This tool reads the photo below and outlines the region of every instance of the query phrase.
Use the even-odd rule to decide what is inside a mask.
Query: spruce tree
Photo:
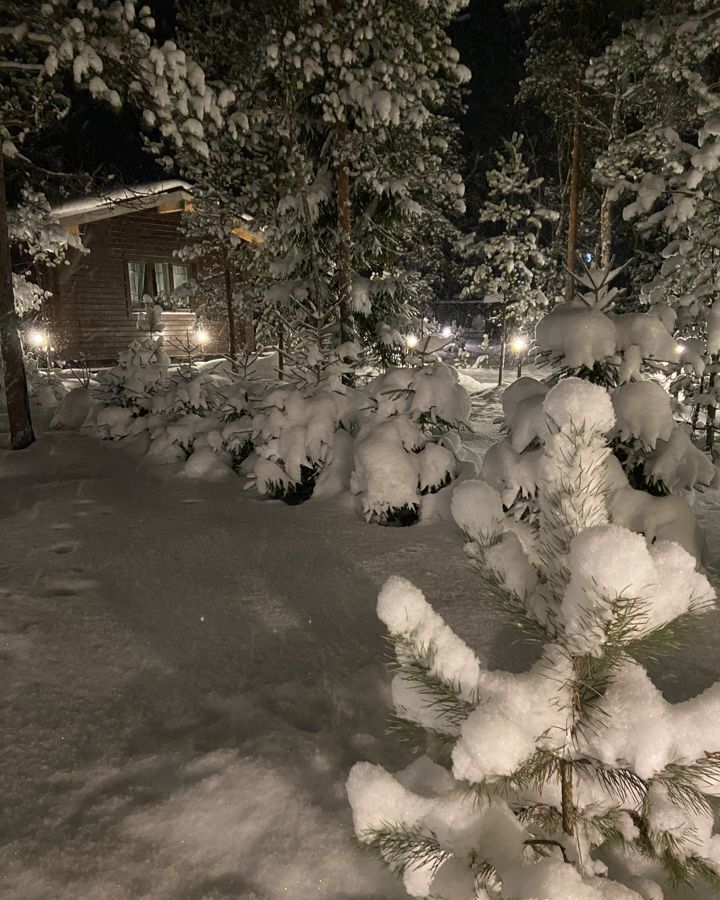
[[[487,172],[488,195],[478,214],[479,232],[462,241],[461,250],[467,261],[464,276],[466,283],[461,296],[467,297],[497,294],[499,299],[500,357],[498,384],[502,385],[507,342],[510,334],[518,328],[527,335],[533,329],[540,310],[547,301],[539,287],[537,275],[550,264],[541,237],[542,224],[556,220],[557,214],[543,207],[538,193],[544,179],[529,177],[529,170],[522,157],[523,135],[513,134],[512,138],[505,142],[503,152],[496,154],[497,167]]]

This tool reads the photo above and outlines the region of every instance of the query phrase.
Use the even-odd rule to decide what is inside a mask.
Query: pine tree
[[[577,900],[635,900],[662,896],[661,885],[705,880],[720,888],[720,838],[713,834],[713,817],[720,776],[720,683],[689,701],[675,705],[666,702],[642,666],[672,649],[688,624],[713,606],[714,592],[690,555],[671,542],[647,545],[644,538],[610,523],[606,499],[612,471],[605,434],[615,425],[614,407],[605,389],[571,377],[552,389],[542,403],[551,431],[544,447],[537,526],[523,529],[504,515],[500,496],[483,482],[466,482],[455,491],[452,513],[468,539],[468,551],[483,580],[483,590],[502,604],[513,623],[542,645],[540,657],[527,673],[493,672],[436,614],[416,587],[398,576],[388,580],[380,595],[377,612],[389,630],[395,658],[393,730],[402,738],[436,756],[435,763],[424,757],[395,777],[378,766],[358,763],[349,775],[348,790],[357,836],[402,875],[408,894],[455,900],[481,898]],[[597,854],[613,859],[611,879],[606,865]]]
[[[529,170],[522,157],[523,136],[515,134],[504,145],[504,152],[495,154],[498,167],[487,172],[488,196],[479,211],[478,220],[481,231],[462,242],[462,252],[470,263],[465,270],[466,285],[461,293],[463,297],[494,293],[500,296],[499,320],[501,349],[498,384],[502,384],[508,335],[518,328],[527,334],[534,327],[538,313],[547,300],[537,284],[537,273],[548,266],[549,261],[540,237],[543,224],[556,220],[557,214],[545,208],[540,202],[538,195],[543,178],[529,179]]]
[[[459,84],[469,76],[450,44],[444,28],[463,3],[452,0],[434,0],[420,10],[416,4],[383,0],[306,0],[300,4],[279,0],[270,4],[250,3],[241,9],[219,1],[217,19],[210,17],[210,43],[225,40],[226,31],[252,36],[242,42],[248,53],[229,55],[216,64],[217,76],[241,99],[244,118],[237,120],[238,144],[220,150],[228,174],[222,189],[253,221],[253,228],[263,233],[269,288],[263,305],[279,310],[284,345],[302,340],[302,331],[287,333],[293,322],[293,298],[301,295],[320,317],[335,320],[334,346],[349,342],[356,335],[381,349],[387,324],[407,316],[408,304],[417,297],[417,275],[412,263],[416,234],[462,204],[463,182],[450,163],[457,129],[446,113],[459,105]],[[206,27],[188,3],[183,20],[197,46],[207,41]],[[208,179],[214,178],[214,167],[208,162]],[[211,155],[219,143],[212,139]]]
[[[701,407],[705,407],[706,446],[709,451],[714,447],[716,394],[715,373],[719,361],[720,339],[713,303],[720,272],[720,253],[716,237],[718,184],[717,161],[720,156],[718,121],[720,106],[713,84],[717,77],[716,55],[720,46],[720,23],[713,7],[706,3],[675,3],[665,16],[657,13],[627,25],[622,34],[590,68],[587,81],[601,87],[613,79],[622,85],[625,95],[624,112],[629,122],[596,163],[596,174],[624,204],[623,217],[636,223],[641,234],[652,241],[665,237],[654,278],[643,288],[644,298],[675,327],[687,350],[673,391],[693,409],[689,416],[694,431],[699,425]]]

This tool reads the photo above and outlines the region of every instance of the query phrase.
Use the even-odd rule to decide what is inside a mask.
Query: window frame
[[[141,297],[138,304],[134,305],[130,283],[130,264],[143,265],[145,269],[144,289],[143,294],[150,293],[157,298],[157,284],[155,274],[155,265],[162,265],[167,266],[167,274],[169,289],[171,296],[175,289],[173,267],[184,267],[188,274],[188,281],[192,280],[195,275],[195,268],[192,263],[179,260],[172,257],[143,254],[126,253],[123,260],[127,313],[129,317],[145,309]],[[172,313],[194,313],[189,297],[187,307],[169,309],[164,311]]]

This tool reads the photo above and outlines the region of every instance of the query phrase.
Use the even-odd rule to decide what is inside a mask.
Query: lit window
[[[164,262],[141,262],[131,261],[127,263],[128,283],[131,309],[137,310],[145,307],[144,297],[147,295],[154,299],[156,303],[166,310],[183,310],[190,309],[190,299],[187,290],[178,290],[186,287],[190,281],[191,275],[190,266]]]

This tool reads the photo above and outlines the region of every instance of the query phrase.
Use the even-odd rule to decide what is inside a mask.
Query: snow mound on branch
[[[679,496],[655,496],[626,485],[613,493],[609,501],[609,507],[613,523],[643,535],[648,544],[652,544],[657,541],[674,541],[695,558],[699,558],[700,552],[697,523],[693,511],[685,499]]]
[[[498,492],[484,481],[476,480],[468,480],[457,485],[453,492],[451,506],[452,516],[459,527],[470,539],[482,545],[487,543],[502,530],[502,523],[505,517],[501,498]]]
[[[534,443],[544,444],[548,435],[548,429],[547,418],[544,406],[545,395],[539,394],[522,399],[517,405],[511,426],[510,439],[512,447],[517,453],[521,453]]]
[[[220,481],[230,477],[233,473],[228,455],[215,453],[210,447],[203,447],[191,454],[188,459],[183,470],[183,475],[187,478],[211,481]]]
[[[608,432],[615,423],[615,414],[609,394],[604,388],[575,377],[570,377],[563,380],[549,391],[544,401],[545,413],[555,427],[561,431],[572,428],[578,431],[586,428],[603,433]]]
[[[87,419],[93,402],[89,389],[85,387],[79,387],[68,392],[60,403],[55,414],[51,420],[50,427],[55,429],[74,430],[79,430]]]
[[[377,615],[386,626],[391,635],[401,635],[410,638],[419,645],[425,648],[432,658],[431,672],[449,681],[457,683],[464,697],[472,698],[477,690],[480,667],[480,663],[473,652],[445,623],[426,600],[423,593],[409,581],[399,576],[390,576],[379,593],[377,605]]]
[[[627,598],[628,627],[636,639],[645,636],[692,609],[708,607],[715,595],[706,577],[695,571],[695,559],[676,543],[662,542],[648,547],[643,537],[617,525],[590,527],[573,539],[567,563],[571,578],[562,601],[561,615],[569,645],[576,655],[599,653],[607,638],[607,626],[617,615],[616,606],[619,598]]]
[[[631,767],[642,778],[648,779],[658,774],[671,763],[691,763],[703,757],[707,748],[720,746],[720,683],[715,684],[699,695],[681,703],[669,704],[641,666],[633,661],[627,659],[613,675],[613,679],[603,699],[603,727],[587,733],[581,738],[580,750],[611,766]]]
[[[460,384],[457,371],[441,362],[435,362],[418,368],[405,368],[391,367],[370,382],[366,391],[374,404],[377,414],[383,417],[389,417],[400,413],[408,415],[414,420],[425,418],[434,423],[438,422],[453,425],[467,424],[471,408],[470,395]]]
[[[517,408],[520,403],[532,397],[544,397],[549,389],[545,384],[530,376],[523,376],[510,384],[502,393],[501,400],[505,422],[508,428],[512,428]]]
[[[549,647],[541,659],[526,673],[517,674],[482,671],[478,687],[480,698],[477,706],[462,723],[460,737],[452,751],[453,771],[456,778],[473,783],[510,775],[542,746],[546,735],[549,747],[563,735],[567,725],[567,710],[571,702],[570,689],[572,666],[570,658]]]
[[[646,471],[654,482],[662,483],[672,492],[685,489],[693,489],[696,485],[709,486],[715,476],[715,467],[710,457],[693,444],[689,436],[678,426],[674,426],[668,439],[658,441],[653,452],[646,457],[644,465]]]
[[[503,800],[495,800],[492,804],[478,801],[459,790],[443,791],[437,795],[423,796],[402,785],[409,771],[393,776],[381,767],[367,763],[358,763],[351,769],[346,788],[353,814],[355,833],[360,840],[367,840],[371,834],[388,828],[389,823],[435,836],[443,846],[450,846],[459,854],[470,853],[480,846],[489,861],[521,855],[526,833]],[[445,896],[472,896],[474,878],[464,865],[462,873],[455,864],[457,860],[450,859],[437,870],[435,866],[421,862],[408,866],[403,875],[404,886],[410,896],[423,897],[436,893],[453,882],[456,888],[460,881],[466,893],[441,894]]]
[[[561,861],[547,858],[532,865],[514,867],[508,871],[502,870],[503,887],[508,896],[520,898],[524,900],[558,900],[643,900],[642,895],[616,882],[611,882],[604,878],[583,876],[576,868]]]
[[[585,367],[591,370],[598,361],[603,361],[615,355],[618,348],[618,335],[613,321],[600,311],[583,306],[576,306],[572,304],[563,304],[556,307],[538,323],[536,330],[536,343],[541,350],[551,353],[560,364],[573,368]]]
[[[660,318],[650,313],[626,313],[611,315],[618,337],[618,348],[624,352],[633,346],[637,347],[641,358],[672,362],[678,360],[678,345],[663,323]]]
[[[645,447],[654,448],[659,440],[668,441],[674,426],[674,422],[669,396],[662,386],[653,381],[642,381],[625,384],[615,390],[612,395],[612,401],[616,417],[616,428],[621,440],[637,440]]]
[[[481,478],[497,490],[501,497],[503,505],[509,509],[518,497],[531,497],[535,494],[540,476],[540,466],[543,456],[543,448],[518,453],[514,450],[509,437],[489,448],[484,457],[480,474]]]

